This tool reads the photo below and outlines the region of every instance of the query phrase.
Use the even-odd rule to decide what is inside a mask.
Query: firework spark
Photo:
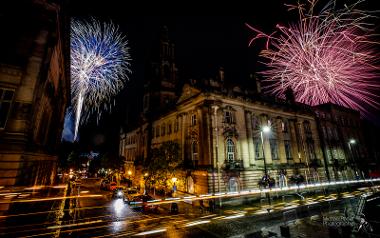
[[[378,96],[379,84],[377,80],[378,76],[378,54],[376,50],[376,42],[372,40],[374,36],[374,25],[369,23],[374,17],[366,11],[358,10],[357,6],[361,1],[349,6],[345,5],[343,9],[336,9],[335,2],[331,1],[316,15],[314,11],[317,1],[310,0],[307,5],[288,6],[291,9],[297,9],[299,14],[299,22],[285,26],[276,25],[277,30],[271,34],[266,34],[246,24],[256,34],[250,39],[249,46],[255,41],[262,38],[266,40],[266,48],[259,54],[266,60],[264,64],[269,67],[261,73],[265,76],[265,81],[271,82],[267,88],[270,93],[282,97],[288,88],[293,89],[297,101],[312,105],[330,102],[358,110],[364,115],[368,115],[368,107],[379,108]]]
[[[92,20],[88,22],[73,20],[71,24],[71,84],[72,104],[74,108],[75,116],[75,126],[74,141],[77,137],[79,126],[87,121],[90,115],[97,113],[99,119],[102,111],[109,111],[111,107],[111,100],[124,86],[130,72],[129,65],[130,57],[126,39],[118,32],[118,27],[111,23],[100,23],[96,20]]]

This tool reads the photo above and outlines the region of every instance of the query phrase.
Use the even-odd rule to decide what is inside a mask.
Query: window
[[[259,120],[255,115],[253,118],[253,129],[256,130],[260,130],[260,124]]]
[[[327,128],[328,137],[329,139],[333,138],[332,133],[332,131],[330,127]]]
[[[226,141],[227,154],[227,158],[228,162],[231,162],[235,160],[235,146],[233,140],[230,138],[229,137]]]
[[[179,128],[179,124],[178,120],[175,120],[174,131],[174,132],[178,132]]]
[[[168,134],[170,135],[172,132],[172,124],[170,121],[168,124]]]
[[[194,113],[191,117],[191,125],[194,126],[197,124],[197,118],[195,114]]]
[[[159,137],[160,135],[160,128],[157,124],[156,129],[156,137]]]
[[[291,160],[292,159],[291,150],[291,144],[290,140],[285,140],[284,143],[285,149],[285,153],[287,160]]]
[[[270,144],[271,154],[272,160],[276,160],[280,158],[278,158],[278,153],[277,140],[275,139],[271,139],[269,140]]]
[[[307,144],[308,146],[309,154],[309,158],[310,160],[314,160],[316,158],[315,153],[314,145],[313,141],[309,141]]]
[[[259,138],[255,138],[255,159],[258,160],[263,158],[262,153],[262,149],[261,140]]]
[[[164,123],[161,127],[161,136],[164,136],[166,132],[166,128]]]
[[[288,133],[288,126],[289,128],[288,121],[287,120],[283,120],[281,124],[282,128],[282,132],[284,133]]]
[[[233,122],[233,115],[231,111],[225,111],[224,114],[224,122],[230,124],[234,123]]]
[[[327,136],[326,127],[324,126],[322,126],[323,137],[326,138],[327,138]]]
[[[338,138],[338,133],[337,128],[335,128],[333,129],[334,135],[334,139],[338,140],[339,136]]]
[[[0,89],[0,128],[5,128],[6,123],[10,113],[11,105],[13,99],[14,91],[5,89]]]
[[[310,122],[306,121],[304,123],[304,129],[306,134],[311,134],[311,131]]]
[[[197,161],[198,159],[198,143],[195,141],[193,141],[191,147],[191,153],[192,159],[193,161]]]

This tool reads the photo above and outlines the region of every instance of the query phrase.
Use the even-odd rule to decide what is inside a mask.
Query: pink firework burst
[[[266,88],[272,94],[282,97],[286,89],[291,88],[294,92],[297,101],[311,105],[315,105],[330,102],[358,110],[365,115],[369,114],[368,108],[379,108],[378,55],[376,45],[373,25],[369,23],[373,17],[370,13],[355,8],[361,1],[349,6],[345,5],[343,9],[336,10],[334,2],[330,2],[318,15],[313,13],[316,1],[309,0],[308,5],[288,6],[292,9],[298,9],[300,21],[284,26],[277,25],[274,33],[266,34],[246,24],[255,34],[250,40],[249,45],[261,38],[266,39],[266,48],[259,54],[266,59],[264,63],[267,67],[262,73],[266,81],[270,82]]]

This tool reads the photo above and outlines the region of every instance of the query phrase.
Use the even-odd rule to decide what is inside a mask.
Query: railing
[[[244,168],[243,165],[243,161],[241,160],[232,160],[234,161],[225,160],[224,163],[224,169],[227,170],[242,170]]]

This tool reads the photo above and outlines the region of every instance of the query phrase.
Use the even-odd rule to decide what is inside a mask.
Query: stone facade
[[[363,130],[361,126],[360,113],[357,111],[333,104],[328,103],[313,107],[316,113],[316,117],[319,127],[321,142],[324,155],[329,168],[329,174],[331,178],[336,180],[348,177],[353,177],[354,169],[367,160],[368,154],[363,135]]]
[[[51,184],[55,178],[57,158],[55,152],[60,141],[64,115],[69,96],[70,84],[67,70],[68,40],[63,39],[64,21],[60,11],[60,7],[56,4],[43,1],[32,1],[26,4],[27,12],[17,11],[17,6],[10,6],[0,20],[20,33],[8,37],[16,44],[7,46],[7,52],[1,56],[0,73],[0,108],[1,112],[0,127],[0,185],[30,185]],[[17,21],[12,20],[16,17]]]
[[[310,181],[314,179],[325,180],[326,178],[323,167],[323,156],[319,141],[316,121],[311,107],[301,104],[288,102],[277,99],[263,97],[259,94],[253,94],[247,91],[243,92],[239,87],[228,89],[223,88],[220,80],[209,80],[205,85],[199,86],[186,84],[183,89],[175,108],[152,121],[150,127],[145,123],[138,129],[122,134],[121,153],[129,160],[133,160],[138,157],[146,158],[148,149],[146,141],[149,137],[147,128],[151,128],[151,149],[166,141],[175,141],[180,145],[182,157],[186,168],[176,177],[181,177],[180,190],[198,194],[222,191],[233,191],[258,187],[258,182],[264,174],[264,157],[270,175],[277,179],[280,169],[288,170],[288,175],[298,172],[306,176]],[[128,154],[125,143],[125,138],[135,138],[135,142],[142,141],[146,143],[136,143],[134,149],[137,153]],[[312,161],[319,161],[318,175],[313,174],[310,167]],[[262,134],[264,145],[262,145],[261,131],[264,126],[270,126],[271,132]]]

